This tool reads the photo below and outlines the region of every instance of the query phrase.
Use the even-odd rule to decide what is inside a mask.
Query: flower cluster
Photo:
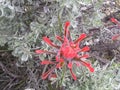
[[[111,19],[110,17],[110,21],[116,24],[119,24],[119,22],[116,18],[112,17]]]
[[[70,23],[71,22],[67,21],[64,26],[64,35],[63,37],[57,36],[56,37],[57,40],[61,42],[61,45],[57,45],[52,42],[49,38],[45,36],[46,37],[43,37],[44,42],[45,42],[49,45],[55,48],[57,50],[52,51],[42,50],[36,50],[35,53],[40,54],[46,53],[49,54],[53,54],[55,56],[55,60],[45,60],[41,61],[41,65],[47,65],[51,64],[52,65],[51,69],[50,69],[46,72],[42,74],[42,79],[46,79],[49,75],[50,78],[50,76],[54,76],[55,77],[54,69],[55,71],[55,69],[59,69],[63,67],[64,65],[68,65],[67,66],[70,71],[72,77],[75,81],[77,78],[75,74],[74,74],[72,70],[73,64],[76,64],[78,66],[82,65],[88,68],[90,72],[94,72],[94,69],[89,62],[85,61],[89,56],[89,55],[84,52],[86,52],[90,50],[91,49],[87,46],[85,46],[82,48],[79,47],[81,41],[87,37],[84,33],[79,36],[79,38],[73,41],[71,38],[70,32],[69,29]]]
[[[112,17],[111,19],[110,17],[110,21],[115,24],[119,26],[117,27],[120,27],[120,23],[116,18]],[[112,35],[112,40],[116,40],[120,38],[120,33],[117,34],[113,36]]]

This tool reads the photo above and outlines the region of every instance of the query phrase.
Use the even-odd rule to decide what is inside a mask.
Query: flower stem
[[[60,16],[58,12],[58,21],[59,29],[62,36],[62,26]]]
[[[62,83],[65,75],[66,67],[64,63],[63,68],[62,76],[60,82],[60,86],[62,86]]]

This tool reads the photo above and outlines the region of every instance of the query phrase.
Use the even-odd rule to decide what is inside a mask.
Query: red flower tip
[[[91,49],[87,46],[86,46],[82,48],[81,51],[82,52],[86,52],[90,50]]]
[[[70,22],[68,21],[66,21],[65,23],[65,27],[66,29],[69,25],[70,27]]]
[[[41,78],[44,79],[46,79],[50,73],[55,69],[53,68],[52,68],[46,72],[42,74]]]
[[[58,46],[52,43],[52,42],[49,38],[45,36],[44,38],[43,36],[43,39],[48,45],[58,48]]]
[[[83,39],[87,37],[88,36],[84,33],[83,32],[80,36],[81,39]]]
[[[119,34],[112,36],[112,40],[117,40],[120,36],[120,34]]]
[[[90,72],[94,72],[94,68],[92,67],[90,63],[83,61],[82,60],[82,64],[88,68]]]
[[[43,39],[47,44],[52,45],[52,44],[51,40],[47,37],[45,37],[47,36],[43,37]]]
[[[94,68],[93,67],[89,67],[90,72],[94,72]]]
[[[40,54],[44,53],[46,51],[42,50],[35,50],[35,53]]]
[[[64,34],[66,38],[67,34],[69,34],[68,27],[70,26],[70,22],[68,21],[66,21],[64,27]]]
[[[41,78],[44,80],[45,79],[48,77],[48,74],[42,74]]]
[[[109,19],[111,20],[110,21],[116,24],[118,23],[118,20],[113,17]]]
[[[75,44],[81,41],[88,36],[84,33],[80,35],[78,39],[74,42]]]
[[[46,79],[50,73],[49,74],[50,70],[48,73],[48,71],[44,73],[43,73],[41,77],[42,79]]]
[[[76,80],[77,80],[77,78],[75,74],[73,72],[71,68],[70,71],[73,79]]]

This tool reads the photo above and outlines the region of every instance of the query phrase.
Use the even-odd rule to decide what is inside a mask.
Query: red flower
[[[120,22],[116,19],[113,17],[109,19],[112,20],[110,21],[116,24],[120,27]],[[120,34],[115,34],[117,35],[112,36],[112,40],[115,40],[119,39],[120,35]]]
[[[47,65],[52,64],[54,66],[52,68],[47,71],[48,72],[43,73],[41,77],[43,78],[41,79],[45,79],[49,76],[47,75],[51,75],[53,71],[57,68],[61,68],[64,63],[64,60],[62,59],[58,62],[59,61],[55,61],[43,60],[41,63],[41,65]]]
[[[55,68],[56,69],[62,68],[63,65],[67,65],[69,69],[74,80],[78,79],[77,78],[75,74],[73,73],[72,68],[72,67],[74,63],[77,64],[78,67],[80,63],[81,64],[89,69],[90,72],[94,72],[94,68],[91,65],[91,64],[85,61],[84,60],[84,59],[89,57],[89,55],[87,54],[83,54],[81,57],[80,54],[82,52],[86,52],[90,50],[91,49],[87,46],[86,46],[82,48],[79,47],[80,42],[87,37],[85,33],[84,35],[84,33],[80,35],[78,39],[74,41],[71,40],[70,31],[69,33],[68,27],[70,26],[70,22],[68,20],[65,24],[64,29],[64,36],[63,38],[59,36],[56,36],[56,39],[60,41],[62,43],[61,45],[57,45],[52,42],[49,38],[45,36],[44,38],[43,36],[43,40],[49,45],[53,47],[55,47],[56,51],[55,49],[56,52],[54,52],[43,50],[38,50],[34,51],[38,54],[47,53],[47,54],[51,54],[55,55],[56,61],[48,60],[44,60],[40,63],[42,64],[40,65],[51,64],[54,66],[46,72],[42,74],[42,79],[45,79],[54,72]]]
[[[112,36],[112,40],[117,40],[120,36],[120,34],[119,34]]]
[[[119,24],[119,21],[113,17],[109,19],[111,20],[110,21],[116,24]]]

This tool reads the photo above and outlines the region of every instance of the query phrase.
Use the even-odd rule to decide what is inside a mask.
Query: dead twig
[[[12,73],[5,67],[1,61],[0,62],[0,66],[4,72],[11,76],[15,78],[20,78],[22,76],[16,75]]]

